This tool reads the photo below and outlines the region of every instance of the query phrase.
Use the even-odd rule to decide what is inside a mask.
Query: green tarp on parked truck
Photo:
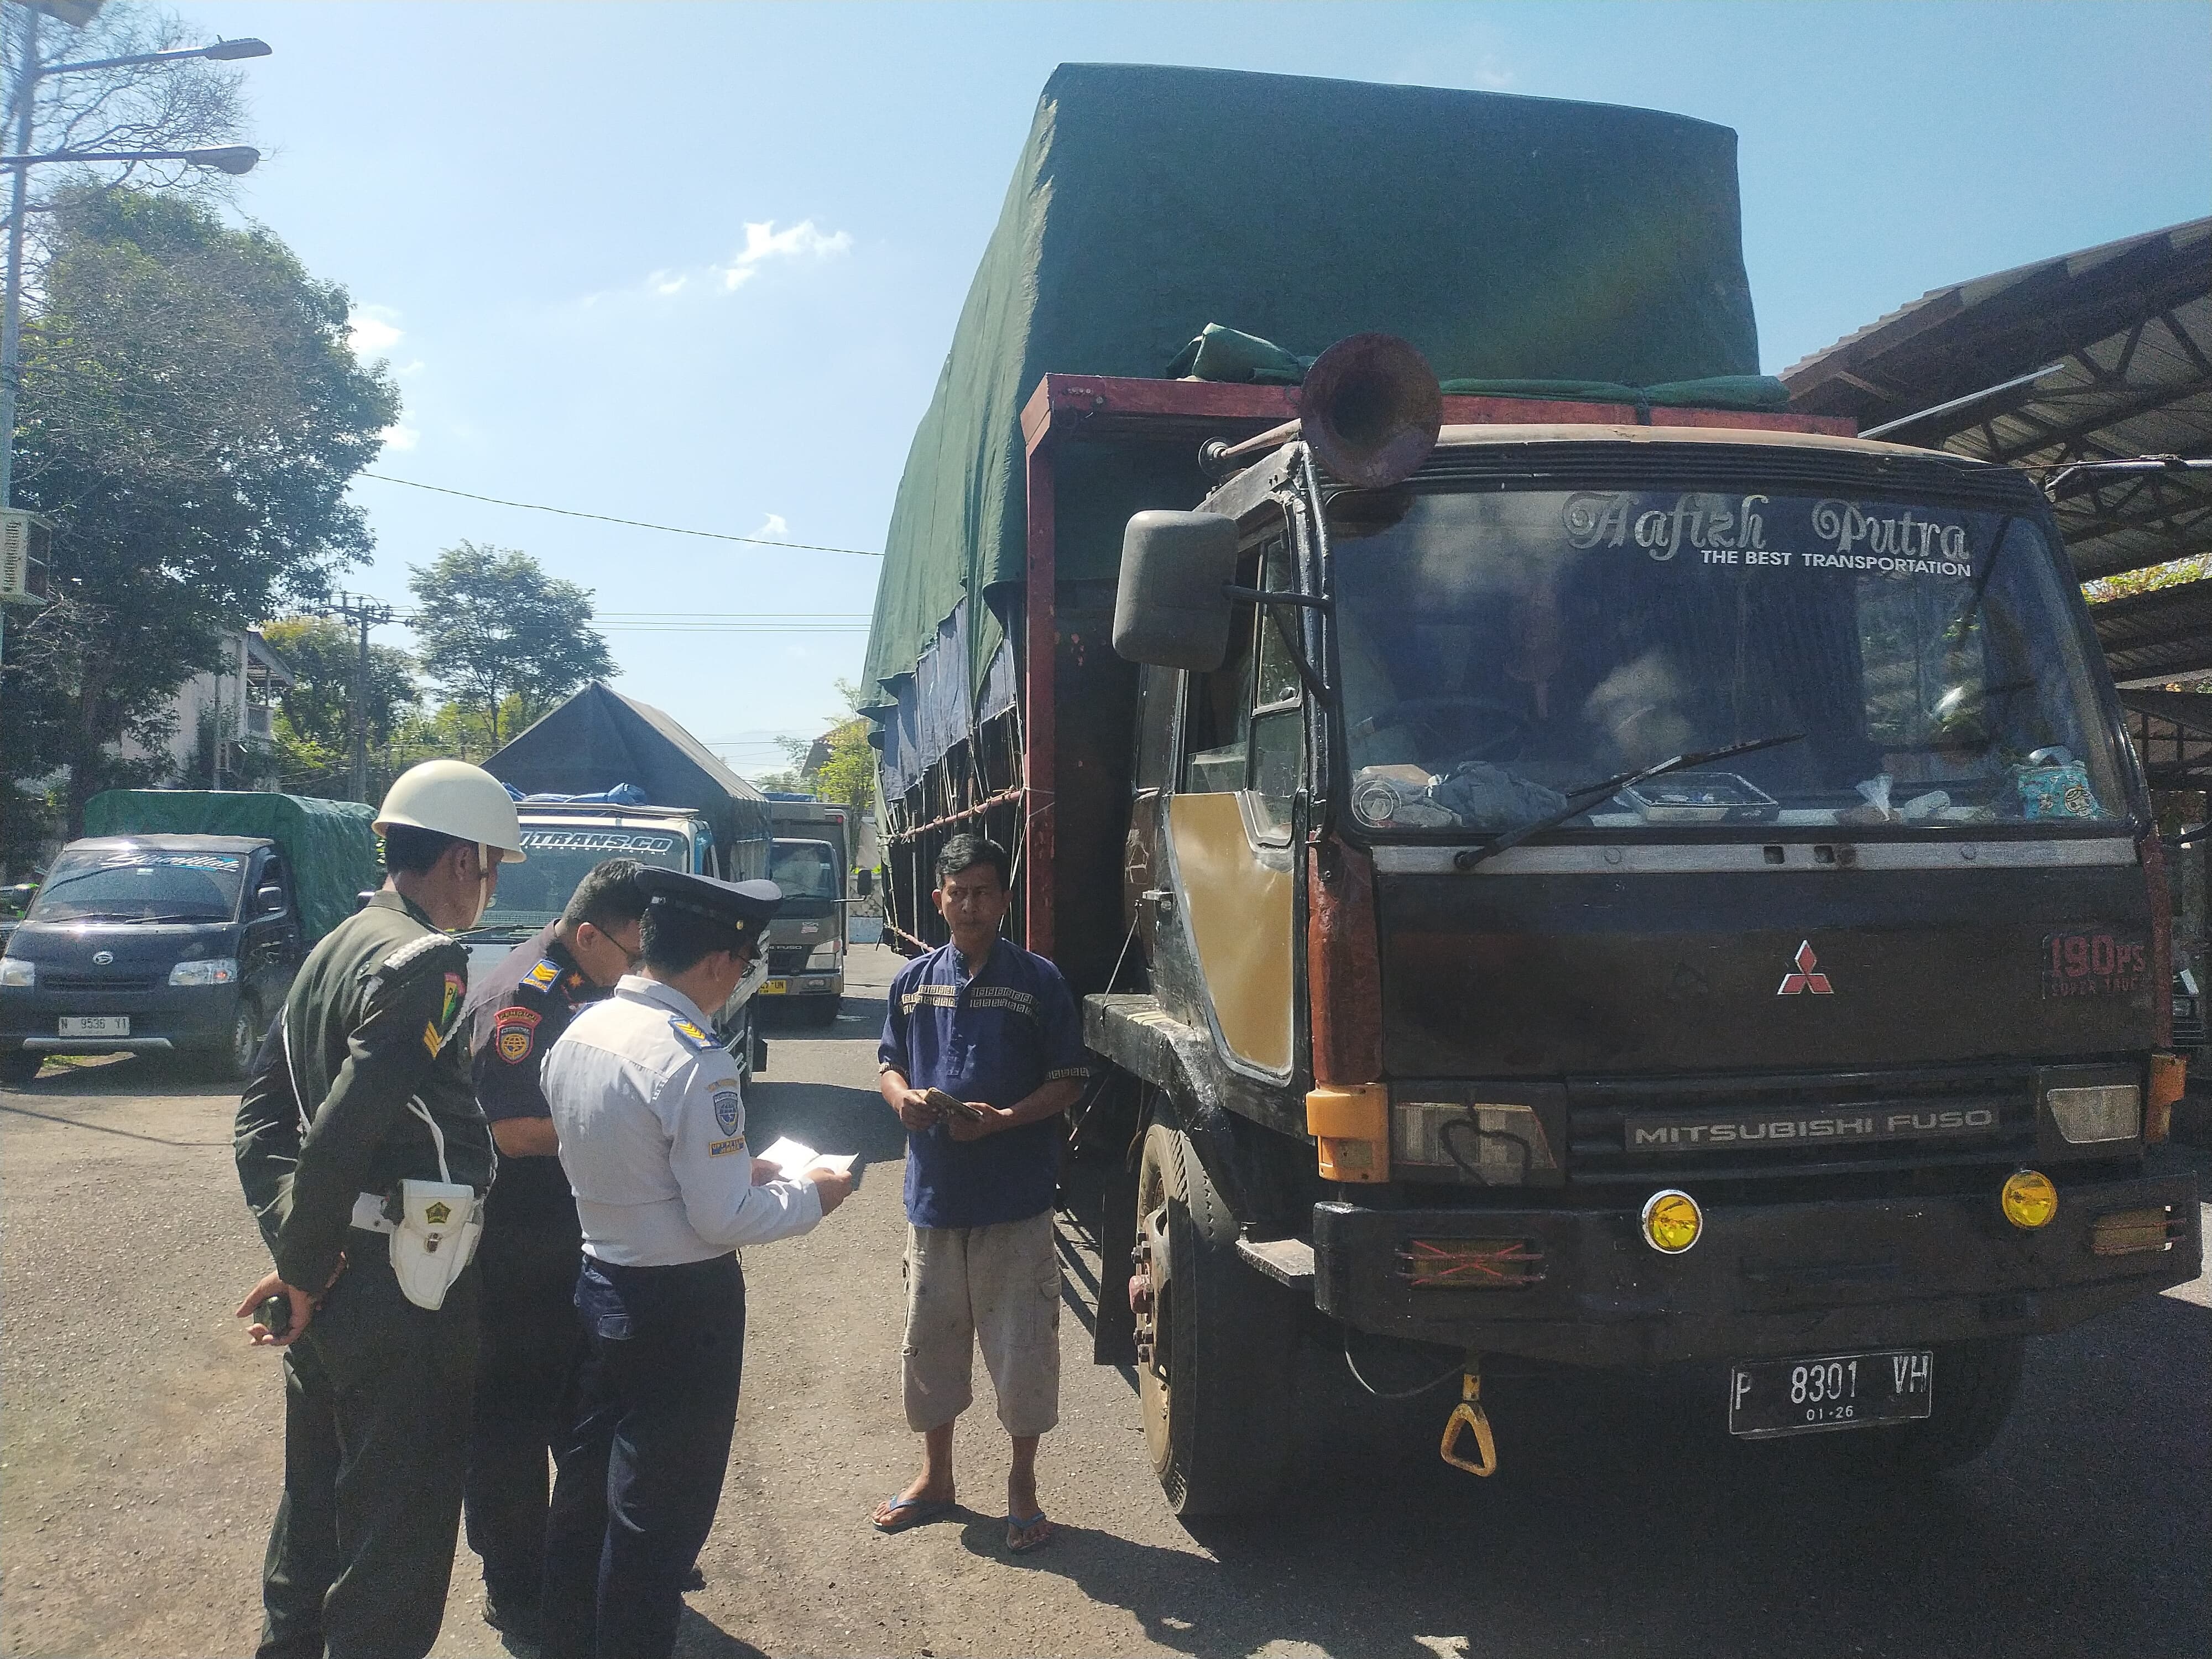
[[[1741,249],[1735,132],[1702,121],[1646,110],[1492,94],[1179,68],[1064,64],[1050,78],[902,476],[889,531],[864,682],[872,689],[907,674],[962,599],[1021,579],[1025,544],[1020,408],[1046,372],[1158,377],[1209,321],[1309,356],[1345,336],[1372,328],[1408,337],[1446,380],[1580,380],[1640,386],[1758,374],[1756,332]],[[1112,576],[1120,524],[1070,537],[1063,491],[1060,580]],[[977,687],[1001,635],[994,616],[968,628],[969,685]]]
[[[199,835],[264,837],[276,842],[290,861],[301,908],[303,932],[312,943],[353,912],[359,892],[380,886],[385,878],[371,809],[362,804],[257,792],[110,790],[93,796],[84,809],[87,836],[134,835]]]

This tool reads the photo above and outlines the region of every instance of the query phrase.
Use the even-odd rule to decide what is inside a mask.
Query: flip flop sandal
[[[876,1530],[886,1534],[896,1534],[941,1516],[957,1508],[957,1500],[915,1498],[896,1500],[890,1504],[888,1515],[883,1519],[872,1519]]]
[[[1010,1513],[1006,1518],[1006,1547],[1011,1554],[1019,1555],[1033,1553],[1048,1546],[1056,1535],[1056,1531],[1049,1526],[1044,1511],[1041,1510],[1028,1518],[1018,1518]],[[1022,1536],[1041,1523],[1045,1523],[1045,1531],[1034,1537]]]

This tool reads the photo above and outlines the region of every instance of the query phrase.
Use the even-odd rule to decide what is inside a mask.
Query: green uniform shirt
[[[308,956],[292,987],[283,1018],[283,1041],[265,1043],[241,1100],[234,1130],[234,1154],[242,1184],[284,1283],[319,1293],[336,1270],[358,1194],[391,1194],[403,1179],[444,1179],[432,1130],[408,1105],[416,1100],[438,1124],[451,1180],[488,1190],[496,1164],[489,1129],[471,1088],[467,1042],[457,1040],[467,984],[466,948],[433,927],[423,911],[387,890],[327,935]]]

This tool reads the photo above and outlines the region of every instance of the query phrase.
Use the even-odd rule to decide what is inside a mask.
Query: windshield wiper
[[[1466,871],[1539,835],[1557,827],[1621,790],[1666,773],[1802,740],[1804,732],[1767,737],[1703,751],[1686,752],[1571,792],[1565,807],[1501,836],[1484,846],[1463,849],[1455,856],[1454,865]]]

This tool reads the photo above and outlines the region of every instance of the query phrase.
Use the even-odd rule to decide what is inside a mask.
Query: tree
[[[80,834],[84,800],[125,774],[111,747],[123,736],[155,737],[168,696],[193,671],[216,666],[220,630],[267,614],[279,599],[312,599],[326,590],[331,574],[371,547],[362,514],[343,497],[349,479],[374,458],[399,404],[382,366],[362,368],[346,343],[348,296],[341,287],[313,280],[283,244],[262,228],[231,228],[191,201],[136,191],[81,189],[57,203],[34,313],[27,320],[16,484],[18,501],[52,520],[54,602],[10,628],[3,690],[10,710],[40,711],[54,729],[25,738],[38,760],[65,763],[67,830]]]
[[[263,637],[297,677],[295,685],[281,694],[273,724],[280,786],[295,793],[342,795],[349,784],[359,644],[350,629],[334,617],[304,616],[278,619],[262,627]],[[422,698],[412,658],[402,650],[372,643],[369,648],[366,699],[362,702],[369,749],[373,755],[388,746],[403,718],[415,712]]]
[[[462,541],[443,551],[429,568],[410,567],[410,587],[422,606],[413,623],[422,669],[443,690],[449,702],[484,720],[494,747],[591,679],[612,678],[617,672],[603,636],[592,627],[592,592],[569,581],[548,577],[527,552]]]
[[[857,815],[872,809],[878,755],[869,741],[869,723],[866,718],[856,716],[840,724],[824,735],[829,754],[814,775],[814,786],[820,798],[845,805]]]

